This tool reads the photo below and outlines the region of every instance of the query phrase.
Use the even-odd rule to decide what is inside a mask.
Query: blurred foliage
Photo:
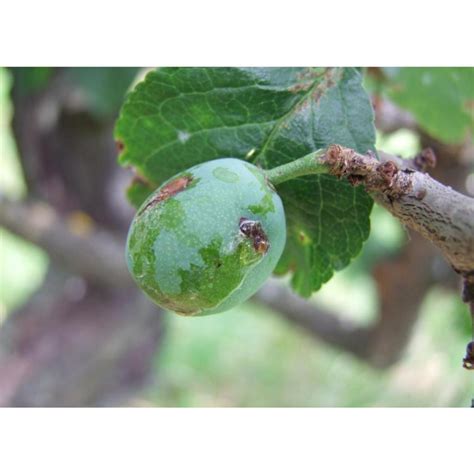
[[[48,268],[48,255],[39,248],[0,228],[0,324],[9,313],[26,301],[41,284]],[[66,68],[65,73],[75,86],[80,88],[85,98],[87,107],[101,120],[113,119],[122,104],[126,91],[137,74],[139,68]],[[9,96],[13,82],[11,72],[5,68],[0,68],[0,155],[1,161],[0,192],[12,199],[26,197],[26,188],[13,136],[10,127],[13,110]],[[15,68],[16,92],[23,96],[36,93],[46,86],[57,71],[53,68],[31,67],[33,68]]]
[[[24,240],[19,238],[0,227],[0,325],[5,316],[26,301],[40,286],[46,273],[48,265],[48,259],[47,254],[37,247]]]
[[[68,82],[81,94],[80,98],[84,103],[84,107],[99,120],[109,120],[115,118],[124,100],[125,94],[141,69],[134,67],[119,67],[115,68],[105,67],[52,68],[48,67],[24,67],[15,69],[15,87],[18,94],[24,96],[37,93],[47,86],[55,74],[62,73]]]
[[[99,119],[103,120],[113,118],[117,115],[122,104],[127,90],[130,86],[137,75],[139,68],[131,67],[120,67],[116,68],[104,67],[94,68],[91,67],[87,68],[68,68],[65,73],[72,82],[83,92],[88,110]]]
[[[377,134],[376,147],[389,153],[408,159],[413,158],[417,153],[421,151],[421,145],[419,137],[415,132],[407,129],[401,129],[389,134],[384,134],[378,131]]]
[[[474,68],[383,68],[384,78],[381,82],[382,89],[394,103],[411,112],[421,127],[434,137],[446,143],[460,143],[466,138],[468,132],[472,134],[474,130]]]
[[[16,80],[16,85],[17,91],[20,96],[25,96],[36,93],[46,86],[54,73],[54,68],[48,67],[23,67],[19,68],[15,68]]]
[[[4,68],[0,68],[0,158],[1,162],[0,183],[0,192],[11,198],[17,198],[24,197],[26,190],[25,182],[22,173],[21,167],[16,155],[16,147],[14,139],[10,129],[10,124],[13,112],[11,103],[9,97],[12,85],[11,73]]]
[[[460,367],[460,358],[465,346],[465,340],[451,323],[451,319],[459,320],[466,316],[463,312],[453,313],[458,296],[435,289],[426,300],[413,338],[402,361],[390,370],[377,371],[347,354],[315,340],[292,324],[251,302],[224,314],[197,319],[168,316],[169,333],[162,351],[156,361],[158,379],[154,385],[136,404],[166,406],[363,406],[469,406],[472,393],[472,375]],[[333,299],[345,291],[351,279],[340,280],[348,268],[336,276],[322,291],[332,290]]]
[[[47,254],[37,247],[0,228],[0,324],[10,312],[26,301],[30,296],[41,284],[46,272],[48,264]],[[9,94],[12,83],[10,73],[4,68],[0,68],[0,162],[1,166],[0,181],[0,193],[12,199],[24,197],[26,188],[18,158],[14,140],[10,128],[10,123],[12,115],[12,108],[9,98]]]

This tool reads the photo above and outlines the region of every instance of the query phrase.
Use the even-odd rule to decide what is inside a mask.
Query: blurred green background
[[[129,403],[135,406],[452,406],[470,406],[474,391],[473,374],[462,369],[460,362],[471,331],[468,312],[457,294],[434,286],[425,299],[410,344],[401,362],[386,370],[377,370],[349,355],[320,342],[253,301],[222,315],[194,319],[165,314],[168,330],[162,349],[155,356],[156,375],[150,387]],[[375,318],[378,308],[378,299],[374,283],[366,264],[368,258],[396,251],[408,237],[397,221],[382,209],[375,207],[372,216],[372,234],[362,253],[350,267],[340,272],[314,296],[314,301],[323,307],[341,311],[354,320],[368,322]],[[0,228],[0,325],[39,288],[48,268],[48,257],[42,250]],[[12,111],[8,96],[11,78],[5,69],[0,69],[0,153],[1,159],[0,192],[12,198],[22,198],[25,187],[9,126]],[[409,130],[400,130],[392,134],[378,136],[377,147],[402,156],[413,156],[420,148],[417,135]],[[348,299],[341,300],[341,293]]]

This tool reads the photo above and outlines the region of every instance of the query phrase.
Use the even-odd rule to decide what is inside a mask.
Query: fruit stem
[[[286,181],[302,176],[313,174],[317,174],[328,173],[329,170],[326,164],[322,163],[321,159],[324,155],[326,150],[322,149],[304,156],[296,160],[266,171],[267,177],[273,185],[277,185]]]

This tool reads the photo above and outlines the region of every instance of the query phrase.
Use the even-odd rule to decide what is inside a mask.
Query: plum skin
[[[235,158],[222,158],[200,164],[174,176],[158,188],[141,206],[131,224],[127,239],[126,255],[128,268],[139,287],[157,304],[181,315],[196,316],[223,312],[246,300],[258,290],[273,271],[284,249],[286,238],[286,227],[284,209],[281,199],[266,178],[264,172],[252,164]]]

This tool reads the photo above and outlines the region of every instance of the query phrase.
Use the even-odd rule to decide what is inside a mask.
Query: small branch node
[[[354,150],[343,147],[339,145],[333,145],[328,148],[324,161],[328,165],[330,174],[340,178],[345,178],[353,185],[358,185],[362,184],[368,192],[376,192],[381,193],[391,199],[396,199],[410,191],[412,186],[409,177],[411,171],[405,170],[400,170],[396,163],[391,160],[387,160],[379,162],[373,152],[366,155],[357,154]]]

